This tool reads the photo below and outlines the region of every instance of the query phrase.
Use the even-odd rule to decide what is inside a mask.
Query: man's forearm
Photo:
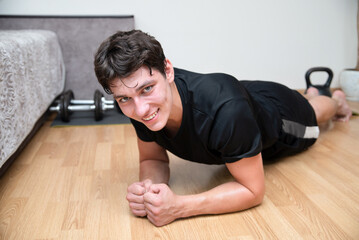
[[[158,160],[145,160],[140,162],[140,181],[145,181],[143,180],[149,179],[154,183],[163,183],[168,184],[169,179],[170,175],[169,163],[164,161]]]
[[[253,192],[237,182],[229,182],[216,187],[206,192],[194,195],[178,196],[178,201],[179,209],[181,209],[179,218],[189,217],[191,216],[207,214],[218,214],[223,213],[234,212],[250,208],[260,204],[262,201],[265,192]]]
[[[179,218],[184,218],[197,215],[212,214],[217,214],[233,212],[244,210],[260,204],[263,200],[265,189],[264,175],[261,155],[260,153],[255,156],[248,158],[244,158],[239,161],[225,164],[235,180],[220,185],[212,189],[202,193],[191,195],[177,195],[165,184],[152,184],[144,195],[144,203],[148,219],[156,226],[163,226]],[[164,179],[164,175],[160,176]],[[151,165],[151,162],[146,163]]]

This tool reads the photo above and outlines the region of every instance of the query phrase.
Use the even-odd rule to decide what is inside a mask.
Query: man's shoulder
[[[201,73],[187,70],[178,68],[174,68],[175,74],[175,78],[176,78],[189,81],[196,81],[196,83],[202,82],[209,83],[213,82],[219,84],[224,82],[222,81],[233,81],[238,82],[238,80],[234,77],[228,74],[219,72],[207,73]]]
[[[222,73],[211,73],[205,74],[192,72],[180,69],[176,69],[177,77],[177,81],[181,82],[179,87],[184,94],[186,101],[191,108],[195,116],[201,116],[203,122],[203,118],[208,118],[212,119],[216,116],[219,109],[228,106],[227,102],[237,102],[241,103],[247,96],[245,89],[238,80],[230,75]]]
[[[186,70],[182,69],[175,68],[175,81],[182,83],[180,87],[182,87],[196,98],[206,100],[208,99],[210,101],[215,99],[212,98],[220,97],[222,98],[227,97],[231,97],[231,95],[236,95],[236,89],[241,88],[239,81],[234,77],[230,75],[223,73],[199,73]]]

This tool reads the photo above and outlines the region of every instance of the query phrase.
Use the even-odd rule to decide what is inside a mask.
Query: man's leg
[[[337,90],[332,94],[332,98],[325,96],[319,95],[317,88],[309,88],[305,96],[313,108],[315,112],[318,124],[323,124],[327,122],[332,119],[338,121],[347,122],[352,114],[352,112],[346,100],[345,95],[341,90]]]

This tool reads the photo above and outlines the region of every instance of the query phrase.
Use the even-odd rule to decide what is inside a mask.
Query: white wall
[[[0,0],[0,14],[33,15],[103,15],[134,14],[136,27],[153,35],[162,43],[166,54],[175,66],[201,72],[208,72],[219,71],[229,73],[240,79],[262,79],[280,82],[294,88],[305,88],[304,73],[313,66],[328,66],[334,71],[334,80],[331,86],[338,86],[338,76],[343,69],[355,67],[357,59],[357,30],[356,26],[357,0],[206,0],[179,0],[175,1],[165,0],[100,0]],[[318,83],[325,81],[327,74],[315,74],[313,82]]]

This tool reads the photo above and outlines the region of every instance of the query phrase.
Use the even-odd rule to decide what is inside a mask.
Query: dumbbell
[[[320,95],[324,95],[330,97],[331,97],[330,86],[333,77],[333,73],[331,69],[330,68],[322,67],[315,67],[310,69],[306,72],[305,76],[307,87],[307,89],[311,87],[314,87],[318,89]],[[311,83],[310,76],[313,72],[325,72],[328,74],[328,78],[324,85],[314,85]],[[305,94],[307,91],[306,89]]]
[[[113,101],[109,100],[105,100],[103,94],[98,90],[95,91],[94,96],[94,100],[75,100],[73,92],[69,90],[65,92],[65,93],[61,95],[59,101],[57,101],[57,105],[50,107],[50,111],[58,112],[60,115],[63,122],[69,122],[70,114],[76,111],[94,111],[95,120],[98,121],[103,118],[103,113],[107,110],[115,108],[117,104]]]

